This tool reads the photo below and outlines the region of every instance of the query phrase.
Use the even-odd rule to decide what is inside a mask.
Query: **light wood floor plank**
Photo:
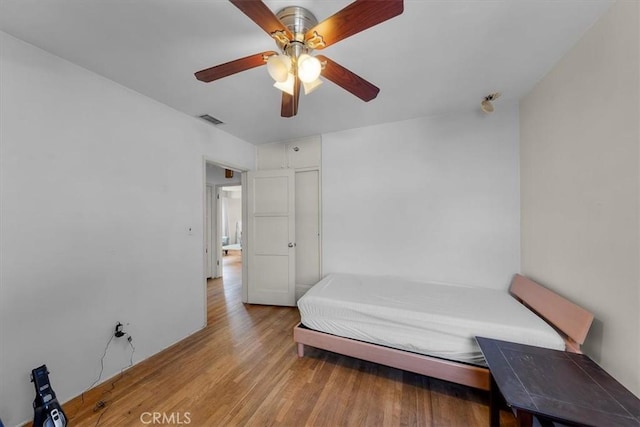
[[[230,251],[224,258],[226,278],[208,281],[208,327],[158,354],[67,403],[64,408],[70,419],[70,426],[95,426],[98,421],[100,426],[144,426],[140,418],[144,412],[174,414],[173,425],[177,425],[177,413],[185,426],[184,412],[189,412],[190,426],[457,426],[488,426],[488,394],[484,392],[316,349],[307,348],[303,359],[299,359],[292,338],[292,328],[300,320],[297,308],[245,305],[241,301],[241,274],[239,252]],[[514,417],[504,410],[501,414],[502,426],[516,426]],[[104,402],[104,407],[95,409],[98,401]]]

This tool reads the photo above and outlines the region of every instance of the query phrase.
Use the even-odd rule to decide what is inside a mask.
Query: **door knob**
[[[290,243],[292,242],[288,243],[288,247],[291,248],[293,248],[295,245],[295,243]]]

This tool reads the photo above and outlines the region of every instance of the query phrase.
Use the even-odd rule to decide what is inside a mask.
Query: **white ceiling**
[[[198,70],[266,50],[277,50],[272,39],[228,1],[220,0],[0,0],[0,30],[8,33],[192,116],[209,114],[223,121],[222,129],[247,141],[257,144],[423,116],[477,109],[483,96],[498,90],[504,95],[496,103],[519,99],[554,65],[611,4],[610,0],[406,0],[404,14],[324,49],[322,53],[381,88],[376,100],[366,103],[328,81],[312,94],[301,97],[298,116],[288,119],[280,117],[281,92],[274,88],[264,66],[209,83],[198,82],[192,74]],[[351,0],[266,0],[267,5],[274,11],[291,4],[307,7],[321,21],[349,4]]]

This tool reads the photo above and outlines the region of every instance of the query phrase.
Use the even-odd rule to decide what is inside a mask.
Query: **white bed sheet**
[[[385,346],[472,364],[485,365],[484,359],[474,337],[481,336],[560,350],[565,350],[564,340],[554,329],[506,292],[483,288],[415,282],[391,277],[368,276],[345,274],[330,274],[315,285],[298,301],[302,324],[314,330]]]

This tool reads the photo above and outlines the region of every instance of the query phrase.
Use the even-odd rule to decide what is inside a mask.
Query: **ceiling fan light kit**
[[[322,66],[320,62],[317,58],[312,56],[308,54],[302,54],[297,60],[298,69],[297,70],[299,79],[304,83],[311,83],[320,77]]]
[[[297,113],[301,85],[306,95],[312,92],[322,84],[321,76],[331,81],[366,102],[375,98],[380,89],[352,72],[322,55],[314,56],[310,53],[316,49],[323,49],[344,39],[403,13],[403,0],[357,0],[320,23],[310,11],[300,6],[285,7],[275,14],[260,0],[228,0],[251,19],[274,39],[281,53],[267,51],[199,71],[195,73],[197,79],[204,82],[210,82],[230,75],[266,64],[268,73],[275,81],[274,86],[283,92],[281,110],[281,117],[294,117]]]
[[[279,54],[269,56],[267,63],[267,68],[268,72],[273,79],[277,82],[285,82],[287,79],[292,66],[291,62],[291,58],[285,55]]]
[[[287,77],[284,81],[280,82],[281,81],[276,81],[273,86],[285,93],[286,93],[291,96],[295,95],[294,94],[295,86],[295,77],[293,74],[289,73],[288,72]]]
[[[317,79],[309,83],[303,82],[303,86],[305,95],[307,95],[316,90],[323,82],[320,78]]]

